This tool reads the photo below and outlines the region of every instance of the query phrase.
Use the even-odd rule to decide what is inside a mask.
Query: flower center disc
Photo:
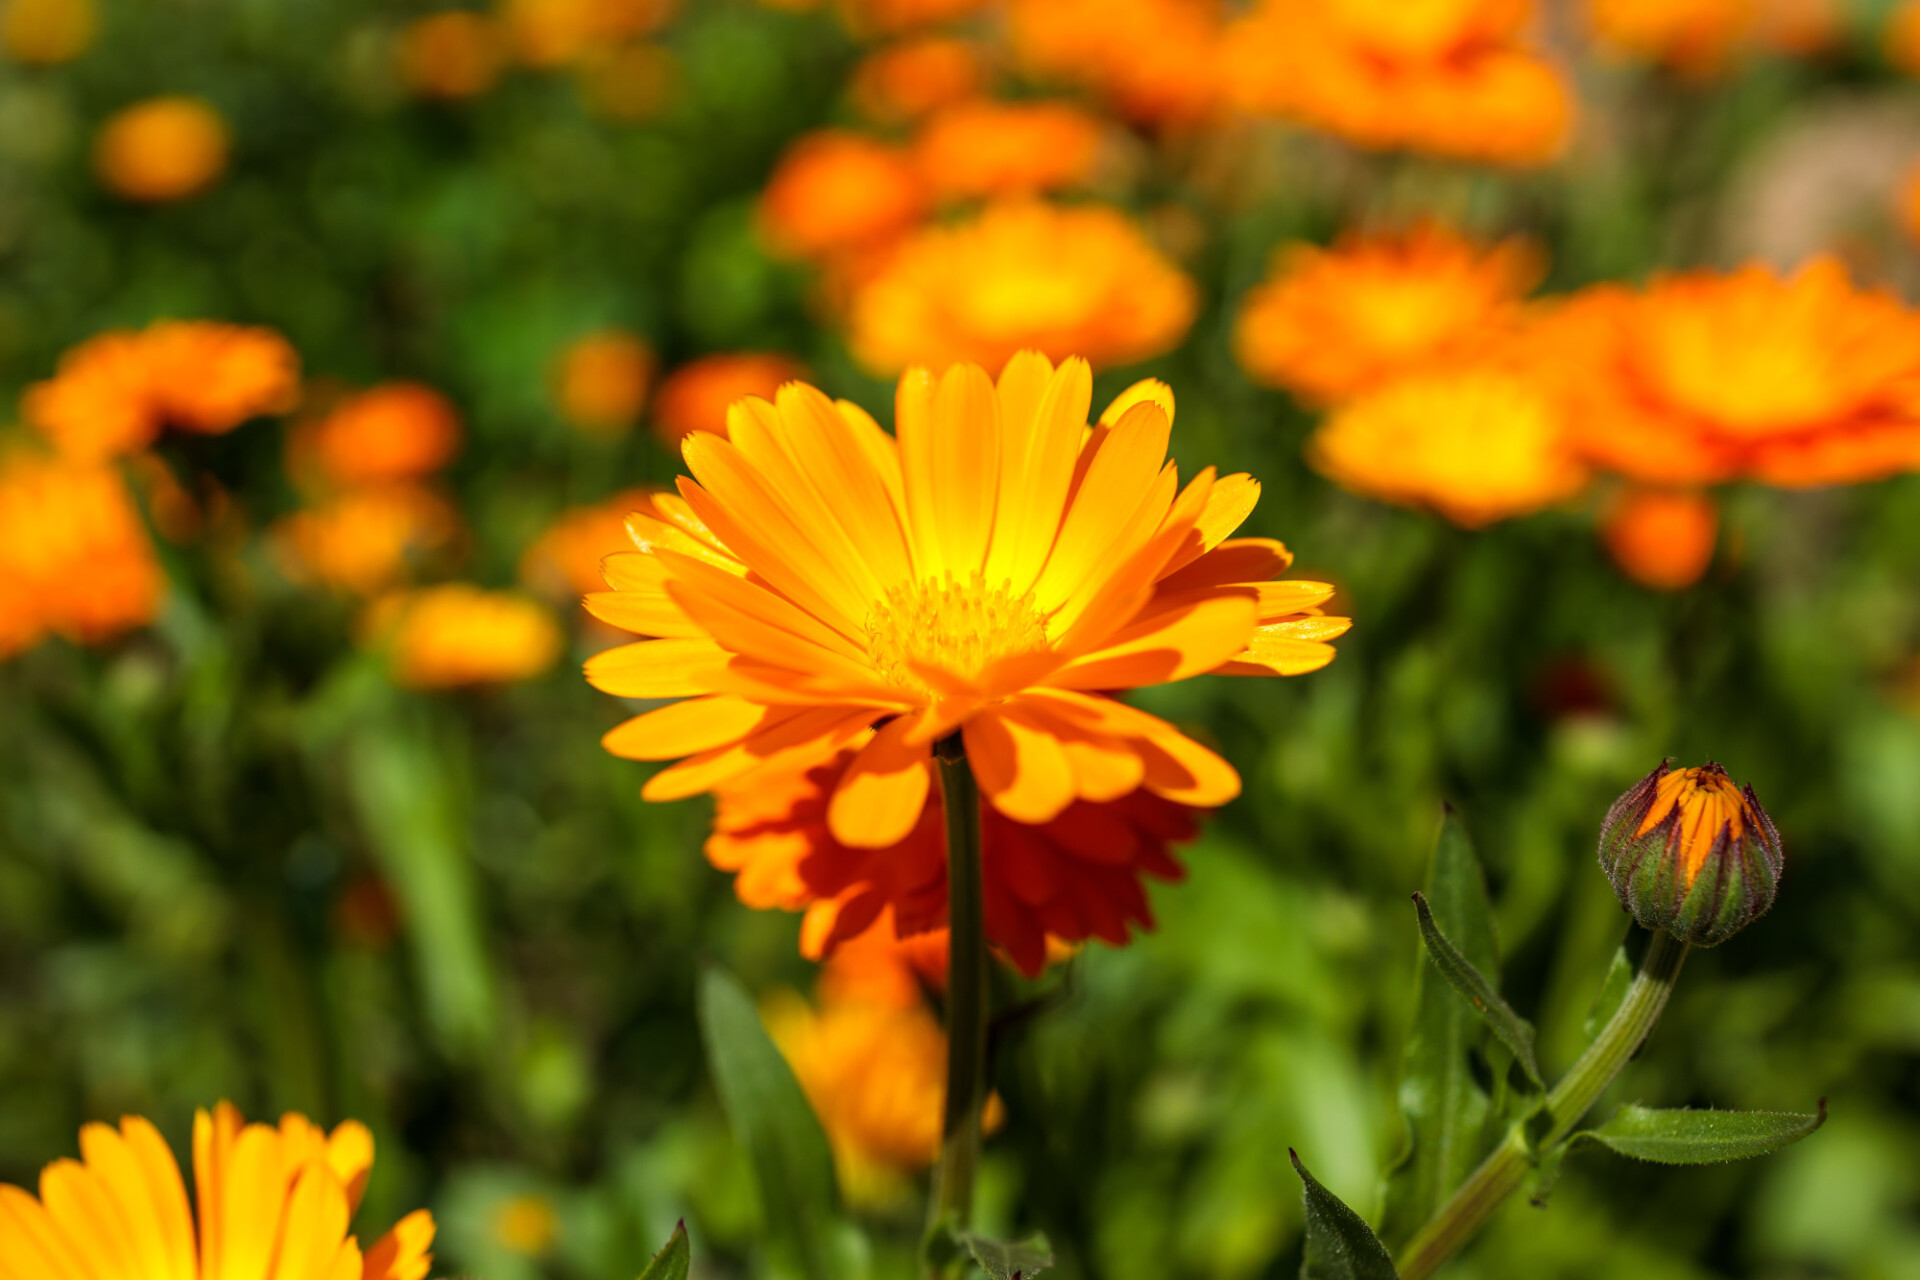
[[[870,655],[877,670],[893,685],[930,695],[938,692],[917,670],[932,668],[970,682],[1002,658],[1049,650],[1045,616],[1036,607],[1031,591],[1013,596],[1004,584],[989,587],[978,572],[961,581],[949,575],[896,585],[874,606],[865,626]]]

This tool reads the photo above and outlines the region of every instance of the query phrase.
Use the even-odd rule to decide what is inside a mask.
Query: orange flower
[[[582,95],[590,109],[603,118],[622,122],[633,122],[656,117],[673,99],[680,81],[679,65],[668,49],[656,44],[636,42],[596,49],[583,59],[579,74]]]
[[[1594,41],[1615,54],[1664,64],[1685,75],[1702,78],[1719,72],[1751,32],[1757,15],[1753,0],[1586,0],[1586,20]]]
[[[916,120],[940,108],[967,99],[982,90],[988,75],[974,44],[945,36],[921,36],[898,42],[868,55],[855,69],[850,80],[852,100],[866,116],[883,123],[900,123]]]
[[[81,55],[93,44],[98,32],[98,17],[93,0],[8,0],[0,6],[0,51],[19,63],[49,65],[69,61]]]
[[[1011,0],[1009,37],[1017,60],[1032,74],[1085,86],[1129,118],[1144,123],[1192,123],[1214,114],[1222,102],[1218,65],[1222,24],[1219,0]]]
[[[1920,315],[1888,293],[1855,289],[1838,260],[1820,256],[1787,278],[1757,263],[1728,274],[1697,272],[1664,277],[1636,294],[1612,286],[1586,290],[1546,323],[1544,348],[1562,354],[1550,367],[1563,381],[1577,444],[1594,462],[1654,484],[1697,485],[1748,476],[1782,486],[1848,483],[1920,468]]]
[[[620,432],[631,426],[642,410],[653,376],[655,359],[649,346],[636,335],[615,329],[583,336],[562,352],[553,372],[553,391],[562,414],[573,426],[589,432]]]
[[[389,596],[377,601],[367,620],[366,635],[388,651],[391,672],[396,682],[418,690],[516,682],[537,676],[553,665],[565,645],[561,629],[545,605],[512,593],[487,591],[466,584],[452,583]]]
[[[480,13],[452,10],[420,17],[409,23],[401,34],[398,50],[398,67],[402,82],[411,92],[424,97],[452,100],[471,98],[485,93],[497,83],[505,53],[503,36],[494,20]]]
[[[1920,75],[1920,0],[1902,0],[1887,22],[1883,36],[1883,44],[1887,59],[1894,67],[1911,75]]]
[[[568,65],[596,50],[657,31],[672,15],[676,0],[505,0],[500,11],[517,57],[531,67],[550,68]]]
[[[291,514],[276,524],[271,537],[278,562],[292,581],[313,583],[363,596],[373,596],[404,577],[419,561],[443,557],[460,536],[460,519],[446,499],[420,486],[404,483],[353,489],[332,498],[319,506]]]
[[[209,186],[226,168],[230,139],[224,119],[205,101],[182,96],[155,97],[120,110],[102,125],[95,139],[94,163],[97,174],[110,191],[127,199],[147,203],[161,203],[185,198]]]
[[[855,32],[863,35],[894,34],[953,21],[987,8],[993,0],[839,0],[839,7],[846,24]]]
[[[765,238],[775,251],[787,257],[814,259],[888,240],[918,221],[925,209],[927,192],[915,164],[903,150],[857,134],[835,130],[820,130],[804,135],[787,149],[759,198],[759,222]]]
[[[852,299],[850,344],[860,362],[876,372],[894,372],[910,364],[968,361],[996,368],[1028,347],[1060,359],[1076,351],[1101,366],[1128,364],[1170,350],[1183,339],[1196,314],[1198,299],[1193,281],[1161,254],[1127,216],[1110,207],[1011,202],[992,205],[967,222],[926,228],[907,240],[876,277],[860,287]]]
[[[110,1276],[138,1276],[145,1280],[212,1280],[241,1275],[305,1277],[311,1280],[423,1280],[429,1270],[435,1225],[428,1211],[416,1209],[364,1252],[347,1229],[366,1186],[374,1155],[373,1137],[356,1121],[344,1122],[328,1134],[296,1113],[286,1113],[277,1127],[247,1123],[229,1102],[195,1113],[192,1148],[198,1206],[190,1208],[179,1166],[156,1128],[142,1117],[124,1117],[117,1128],[93,1122],[80,1130],[81,1160],[59,1159],[42,1170],[39,1199],[17,1187],[0,1184],[0,1238],[8,1242],[0,1267],[7,1280],[95,1280]]]
[[[728,409],[736,401],[752,395],[771,401],[780,385],[806,377],[807,369],[792,357],[777,353],[741,352],[702,356],[679,366],[664,379],[653,402],[653,423],[655,431],[667,444],[676,445],[687,435],[696,430],[726,435]]]
[[[110,468],[47,457],[17,447],[0,456],[0,658],[34,645],[49,631],[90,644],[153,621],[167,584],[138,511],[120,476]]]
[[[909,370],[898,385],[897,441],[857,408],[797,383],[782,388],[774,404],[748,399],[733,407],[728,439],[696,431],[683,444],[691,479],[628,520],[637,549],[607,558],[608,591],[587,597],[595,617],[650,638],[595,657],[587,678],[615,696],[685,699],[635,717],[607,733],[603,745],[620,757],[681,761],[651,777],[642,794],[663,801],[750,784],[757,770],[804,771],[855,750],[827,805],[827,828],[842,845],[874,850],[901,843],[919,826],[932,784],[932,743],[959,732],[983,795],[1004,816],[1033,826],[1053,821],[1077,801],[1113,802],[1141,788],[1181,805],[1212,808],[1238,794],[1238,777],[1225,761],[1158,718],[1113,699],[1111,691],[1206,674],[1289,675],[1324,666],[1347,620],[1318,616],[1330,586],[1271,580],[1291,562],[1283,546],[1266,539],[1227,540],[1258,498],[1255,481],[1202,469],[1183,490],[1166,458],[1173,397],[1162,383],[1136,383],[1088,430],[1092,372],[1079,358],[1059,367],[1029,351],[1008,362],[997,387],[978,366]]]
[[[1618,566],[1638,583],[1660,590],[1680,590],[1697,582],[1711,563],[1717,536],[1718,514],[1714,501],[1706,495],[1694,492],[1634,488],[1623,492],[1609,507],[1601,530],[1604,543]]]
[[[290,466],[297,473],[311,468],[332,485],[347,487],[381,484],[418,478],[445,466],[460,445],[460,423],[454,406],[443,394],[418,382],[392,381],[344,398],[323,418],[289,439]]]
[[[1573,495],[1585,485],[1589,475],[1571,451],[1556,402],[1540,387],[1516,373],[1494,366],[1468,366],[1408,374],[1346,404],[1317,429],[1306,450],[1310,464],[1344,488],[1386,501],[1432,508],[1459,525],[1474,527],[1537,511]]]
[[[1248,295],[1235,325],[1234,344],[1240,363],[1257,383],[1288,389],[1310,402],[1328,403],[1362,391],[1417,367],[1456,359],[1514,326],[1521,313],[1520,300],[1540,277],[1541,259],[1530,244],[1511,239],[1483,249],[1443,224],[1423,223],[1402,234],[1346,235],[1331,249],[1292,243],[1276,253],[1268,278]]]
[[[650,508],[656,490],[633,488],[593,506],[575,507],[564,512],[523,554],[519,571],[521,580],[547,597],[578,597],[602,589],[601,565],[608,555],[633,547],[625,525],[629,513]]]
[[[926,123],[914,142],[914,155],[929,186],[943,199],[954,200],[1006,194],[1027,194],[1087,184],[1092,177],[1102,149],[1103,129],[1099,119],[1066,103],[1033,101],[1007,102],[979,99],[943,109]]]

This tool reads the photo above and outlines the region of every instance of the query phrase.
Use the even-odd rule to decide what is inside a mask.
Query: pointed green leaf
[[[1567,1145],[1599,1145],[1634,1159],[1678,1165],[1718,1163],[1764,1155],[1794,1143],[1818,1129],[1826,1120],[1826,1100],[1821,1098],[1815,1114],[1679,1109],[1656,1109],[1624,1104],[1602,1127],[1574,1134]]]
[[[1509,1050],[1525,1075],[1538,1088],[1545,1088],[1534,1053],[1534,1028],[1500,997],[1490,981],[1448,940],[1435,921],[1424,895],[1413,894],[1419,925],[1428,953],[1438,971],[1467,1002]]]
[[[1624,943],[1616,949],[1600,990],[1583,1026],[1584,1037],[1590,1042],[1596,1038],[1609,1022],[1624,1000],[1635,976],[1636,967]]]
[[[668,1241],[639,1276],[638,1280],[686,1280],[690,1265],[690,1246],[683,1219],[676,1226]]]
[[[1397,1280],[1397,1274],[1387,1251],[1362,1217],[1332,1194],[1311,1175],[1292,1148],[1288,1155],[1304,1185],[1305,1220],[1305,1250],[1300,1276],[1302,1280]]]
[[[958,1232],[955,1238],[966,1247],[978,1264],[995,1280],[1028,1280],[1054,1264],[1054,1258],[1045,1234],[1036,1233],[1019,1242],[1004,1242],[966,1232]]]
[[[701,978],[698,1001],[702,1033],[720,1099],[736,1139],[747,1149],[754,1166],[770,1248],[810,1280],[836,1280],[837,1195],[833,1162],[825,1135],[789,1066],[768,1035],[751,998],[729,974],[711,968]]]

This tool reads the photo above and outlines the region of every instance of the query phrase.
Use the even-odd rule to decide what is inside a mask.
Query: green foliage
[[[1600,1127],[1573,1134],[1567,1145],[1597,1145],[1634,1159],[1663,1164],[1711,1164],[1767,1155],[1800,1141],[1824,1125],[1827,1112],[1824,1098],[1814,1114],[1741,1111],[1648,1108],[1632,1104],[1623,1105]]]
[[[1534,1028],[1506,1004],[1489,981],[1440,931],[1423,895],[1416,893],[1414,897],[1419,925],[1427,953],[1439,973],[1468,1003],[1512,1054],[1528,1080],[1537,1090],[1545,1087],[1534,1055]]]
[[[1306,1221],[1305,1253],[1300,1274],[1301,1280],[1397,1280],[1391,1257],[1362,1217],[1329,1192],[1311,1174],[1291,1149],[1288,1154],[1303,1184]]]
[[[673,1233],[660,1251],[640,1274],[637,1280],[687,1280],[690,1263],[690,1247],[684,1221],[676,1225]]]
[[[1054,1256],[1045,1234],[1036,1233],[1018,1242],[1007,1242],[989,1238],[970,1232],[957,1233],[957,1239],[992,1280],[1028,1280],[1054,1265]]]

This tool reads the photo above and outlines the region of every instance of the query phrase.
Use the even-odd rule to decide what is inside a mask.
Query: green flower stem
[[[1538,1125],[1540,1116],[1524,1118],[1513,1125],[1506,1137],[1404,1249],[1397,1267],[1401,1280],[1424,1280],[1471,1238],[1500,1204],[1520,1185],[1540,1153],[1564,1140],[1645,1040],[1664,1009],[1689,947],[1663,930],[1655,934],[1624,1000],[1586,1052],[1546,1096],[1544,1114],[1552,1124],[1536,1141],[1529,1138],[1528,1128]]]
[[[981,809],[979,793],[958,732],[934,744],[947,830],[949,889],[948,1067],[940,1159],[934,1176],[929,1228],[937,1230],[944,1221],[955,1229],[968,1227],[981,1142],[981,1114],[986,1091],[986,1047],[988,1031],[988,967],[983,914]]]

